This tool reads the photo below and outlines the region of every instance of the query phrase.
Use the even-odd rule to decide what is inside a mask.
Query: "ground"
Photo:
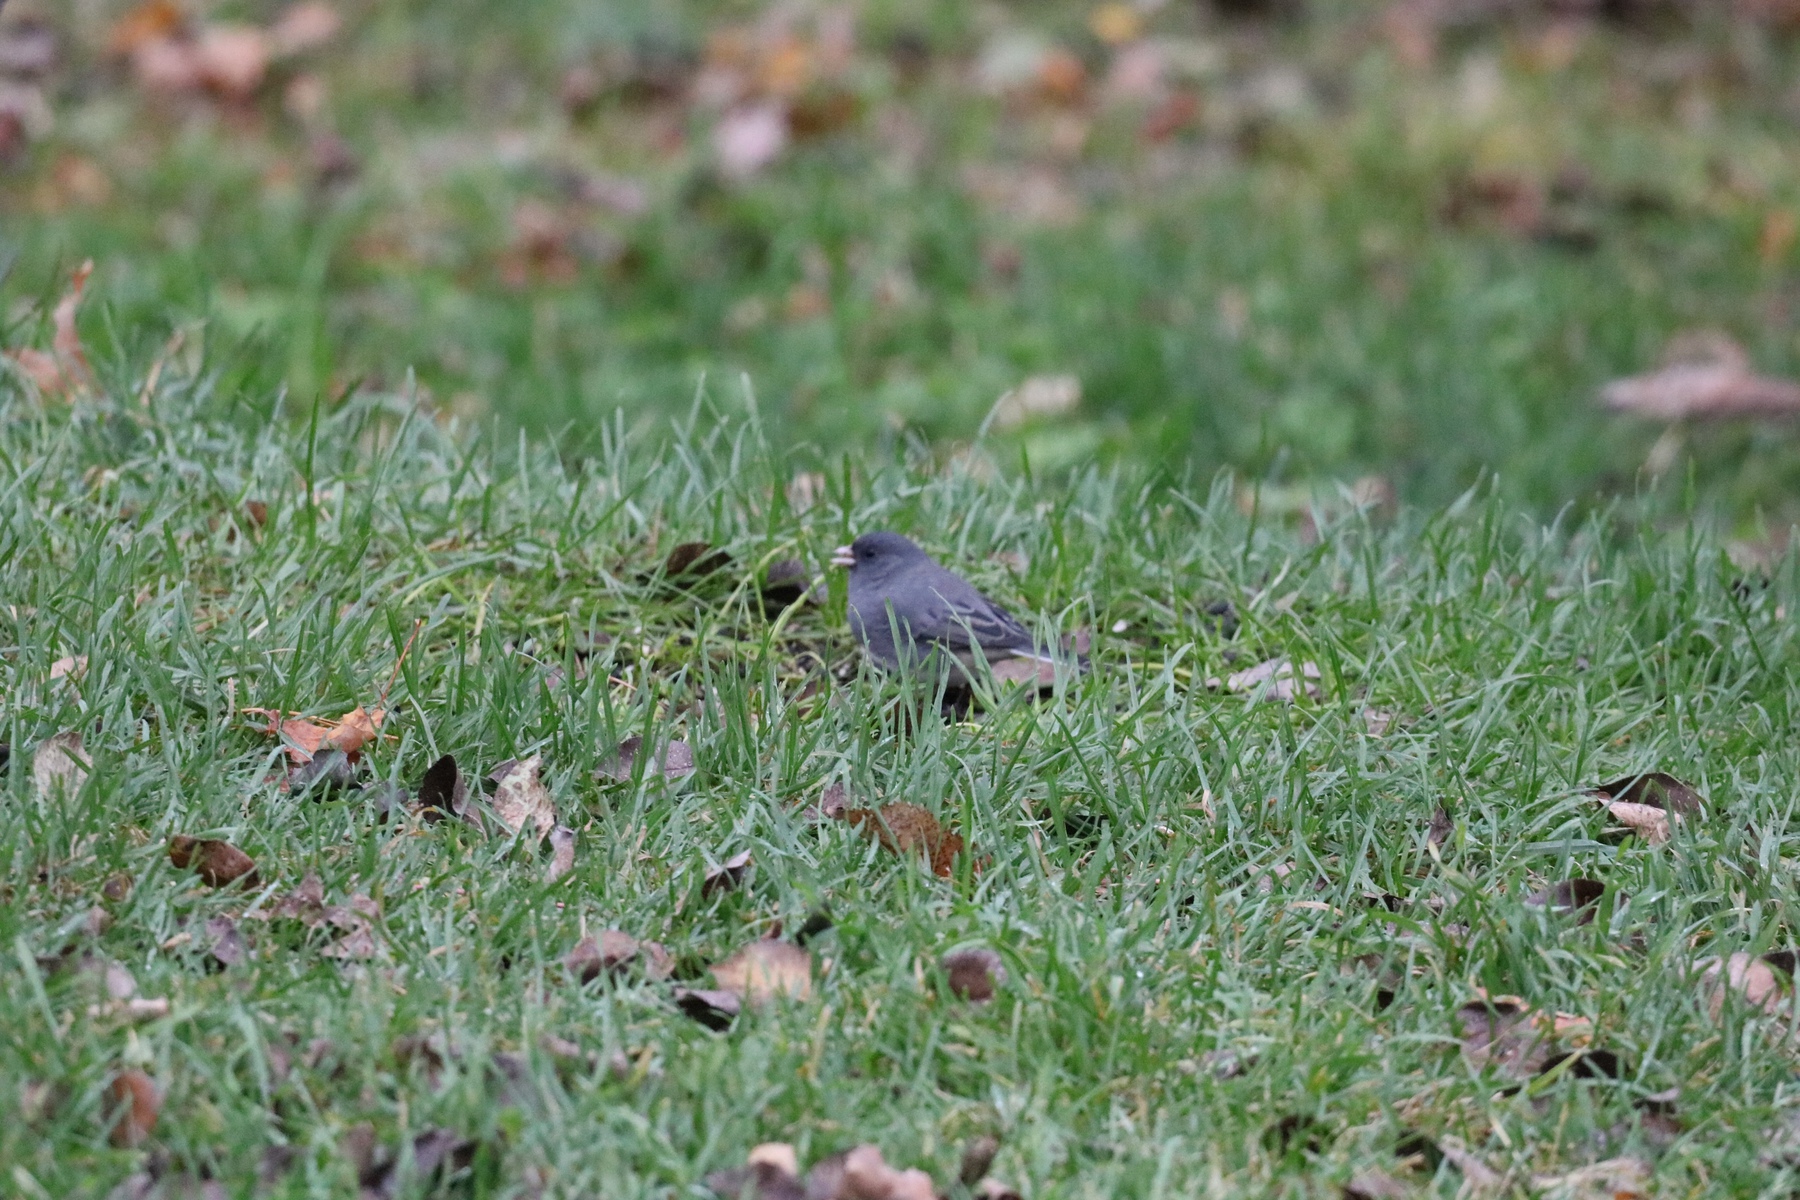
[[[420,387],[443,409],[591,447],[616,409],[645,437],[700,388],[732,411],[754,389],[772,437],[834,463],[845,449],[918,436],[950,451],[974,437],[1005,392],[1037,380],[1035,407],[1005,409],[987,432],[1004,467],[1057,471],[1095,458],[1238,471],[1269,482],[1381,477],[1405,499],[1440,505],[1485,479],[1542,515],[1630,496],[1650,520],[1695,502],[1748,537],[1784,529],[1798,512],[1790,429],[1751,422],[1662,424],[1606,414],[1595,395],[1608,379],[1652,368],[1677,334],[1728,334],[1767,372],[1793,371],[1800,158],[1795,155],[1792,4],[1667,2],[1221,5],[1310,12],[1308,20],[1227,19],[1203,3],[1116,5],[520,3],[497,23],[488,4],[193,4],[10,0],[6,29],[50,28],[56,53],[7,97],[42,95],[30,140],[0,138],[7,345],[29,340],[75,264],[96,260],[89,340],[144,348],[178,331],[297,400]],[[201,69],[175,52],[246,30],[269,30],[261,54]]]
[[[24,1115],[0,1126],[0,1156],[19,1195],[66,1197],[220,1181],[232,1195],[343,1195],[424,1193],[428,1183],[382,1156],[462,1149],[450,1187],[475,1195],[684,1196],[760,1142],[792,1142],[802,1165],[865,1142],[956,1196],[960,1156],[982,1135],[1000,1139],[991,1173],[1030,1196],[1329,1195],[1351,1181],[1449,1197],[1464,1185],[1577,1194],[1774,1194],[1791,1185],[1792,1013],[1779,971],[1771,998],[1705,980],[1706,959],[1791,948],[1796,572],[1742,572],[1703,535],[1621,537],[1602,519],[1552,529],[1488,494],[1433,515],[1323,505],[1309,525],[1241,512],[1231,487],[1186,486],[1093,467],[1055,485],[1001,477],[980,459],[854,457],[833,476],[798,480],[740,411],[651,455],[623,441],[576,462],[536,445],[462,439],[390,396],[301,413],[170,364],[119,363],[119,388],[47,403],[21,387],[0,391],[5,804],[1,1076]],[[860,671],[826,559],[849,530],[899,527],[1044,628],[1093,630],[1093,672],[1039,703],[1012,692],[948,721],[900,683]],[[708,968],[757,938],[801,938],[810,962],[720,1032],[685,1012],[677,988],[717,989]],[[353,736],[355,790],[299,791],[288,752],[326,725],[293,725],[284,742],[250,708],[342,719],[385,712]],[[824,813],[832,783],[851,807],[918,804],[967,844],[932,866]],[[535,754],[574,867],[552,883],[552,841],[507,833],[492,767]],[[1635,831],[1591,789],[1651,770],[1691,783],[1703,808]],[[454,754],[486,827],[414,809],[421,776]],[[666,948],[584,983],[565,957],[608,928]],[[175,836],[229,841],[255,861],[253,882],[171,865]],[[963,948],[992,948],[1003,970],[987,1003],[960,998],[939,963]],[[759,582],[784,558],[830,583],[814,601],[767,608]],[[1229,677],[1275,657],[1304,665],[1289,700]],[[622,770],[619,744],[687,745],[696,769],[665,780],[642,748]],[[1604,886],[1592,908],[1541,904],[1533,895],[1576,877]],[[154,1124],[120,1123],[119,1078],[153,1089]],[[730,556],[676,574],[670,552],[701,540]],[[704,886],[707,871],[749,852],[736,886]]]

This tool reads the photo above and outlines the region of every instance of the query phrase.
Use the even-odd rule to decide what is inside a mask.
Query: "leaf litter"
[[[88,775],[89,758],[79,731],[67,730],[52,736],[39,743],[33,753],[32,772],[34,786],[40,798],[49,799],[59,795],[70,797],[80,790]]]
[[[244,886],[253,889],[259,885],[255,862],[248,854],[227,842],[216,839],[199,839],[186,835],[175,835],[170,841],[168,853],[171,864],[178,870],[187,870],[191,867],[198,878],[209,887],[220,888],[241,880]]]
[[[935,875],[948,879],[952,873],[955,857],[964,850],[964,840],[960,835],[945,829],[935,816],[921,806],[905,802],[890,802],[877,809],[845,809],[842,818],[868,836],[874,837],[885,850],[902,855],[924,855]]]
[[[725,1200],[748,1196],[761,1200],[938,1200],[931,1176],[918,1168],[900,1170],[887,1163],[878,1147],[866,1143],[817,1161],[803,1180],[800,1176],[798,1157],[793,1147],[784,1143],[767,1143],[751,1149],[744,1166],[715,1172],[705,1178],[706,1187]],[[993,1191],[979,1191],[978,1195],[995,1196]]]
[[[1591,792],[1616,820],[1654,845],[1670,840],[1673,825],[1688,816],[1698,816],[1703,813],[1705,800],[1698,792],[1672,775],[1661,772],[1651,772],[1602,783]]]

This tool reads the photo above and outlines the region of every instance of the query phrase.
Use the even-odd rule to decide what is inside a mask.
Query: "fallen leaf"
[[[446,754],[435,761],[427,770],[418,787],[418,798],[421,815],[428,823],[453,815],[468,819],[471,815],[467,786],[460,773],[454,755]]]
[[[185,14],[176,0],[146,0],[130,9],[112,25],[107,34],[107,53],[115,57],[126,57],[132,54],[145,42],[166,37],[178,31],[186,21]]]
[[[722,990],[675,988],[674,999],[683,1012],[701,1024],[717,1031],[727,1029],[738,1014],[741,1008],[740,998],[734,991]]]
[[[1091,11],[1088,18],[1088,27],[1099,40],[1111,46],[1118,46],[1138,38],[1143,33],[1143,18],[1140,10],[1131,4],[1113,2],[1100,5]]]
[[[108,1087],[108,1109],[112,1121],[109,1138],[114,1147],[135,1148],[147,1141],[156,1126],[160,1114],[162,1096],[154,1080],[140,1068],[130,1068],[117,1073]]]
[[[1663,808],[1649,805],[1616,801],[1608,804],[1608,810],[1613,817],[1654,845],[1668,841],[1671,836],[1671,817]]]
[[[285,714],[264,708],[245,708],[243,714],[265,717],[269,722],[262,731],[285,740],[291,761],[299,765],[308,762],[323,748],[341,750],[354,760],[363,747],[375,738],[385,718],[385,711],[378,708],[370,712],[359,705],[339,719],[307,718],[297,713]]]
[[[706,1187],[724,1200],[736,1200],[740,1197],[748,1197],[752,1200],[808,1200],[809,1191],[798,1179],[797,1158],[790,1169],[787,1160],[794,1157],[792,1147],[775,1142],[753,1148],[744,1166],[710,1173],[705,1178]],[[771,1148],[777,1146],[786,1149],[785,1157]]]
[[[657,942],[641,942],[618,929],[606,929],[597,938],[585,936],[564,958],[565,967],[582,982],[589,982],[604,972],[618,972],[634,962],[642,961],[646,975],[653,979],[666,978],[672,971],[672,962],[665,948]]]
[[[1302,662],[1300,669],[1300,678],[1296,679],[1293,665],[1285,658],[1274,658],[1243,671],[1231,674],[1222,682],[1225,690],[1235,693],[1251,692],[1266,687],[1260,694],[1265,698],[1291,702],[1303,691],[1309,698],[1316,699],[1320,696],[1319,689],[1310,681],[1322,678],[1320,670],[1313,662]],[[1206,679],[1206,687],[1216,690],[1222,685],[1217,676]]]
[[[1042,690],[1053,688],[1056,677],[1056,667],[1054,662],[1034,657],[1010,657],[988,663],[990,675],[996,682],[1029,685]]]
[[[706,871],[702,885],[702,895],[707,897],[719,892],[734,890],[740,886],[752,862],[751,852],[743,851],[721,864]]]
[[[664,747],[659,770],[656,766],[646,771],[646,775],[660,774],[665,780],[673,781],[691,776],[696,769],[693,753],[688,744],[680,740],[672,740]],[[616,757],[601,769],[600,773],[620,783],[631,780],[637,759],[642,750],[643,741],[640,735],[632,735],[619,744]]]
[[[1491,1168],[1454,1136],[1446,1136],[1439,1139],[1437,1144],[1446,1161],[1450,1162],[1463,1176],[1466,1190],[1469,1194],[1477,1196],[1498,1193],[1506,1181],[1506,1177]]]
[[[1546,908],[1550,911],[1564,915],[1573,914],[1577,915],[1577,924],[1584,925],[1593,922],[1596,907],[1605,890],[1605,885],[1597,880],[1577,877],[1557,883],[1534,893],[1525,900],[1525,905]]]
[[[204,951],[223,968],[231,968],[243,962],[247,956],[247,949],[236,922],[226,915],[208,919],[204,927]]]
[[[69,730],[56,734],[38,744],[33,753],[32,770],[34,786],[41,799],[53,799],[60,793],[66,797],[72,797],[80,790],[88,776],[88,756],[84,748],[82,736],[78,731]]]
[[[121,903],[129,897],[133,887],[133,881],[131,876],[121,871],[110,874],[102,885],[101,892],[103,898],[112,903]]]
[[[524,760],[509,761],[498,766],[490,776],[498,785],[491,804],[494,814],[509,831],[516,834],[530,826],[540,840],[558,825],[558,818],[550,793],[540,778],[541,756],[535,754]]]
[[[240,849],[224,841],[215,839],[198,839],[185,835],[176,835],[171,839],[168,852],[171,864],[178,870],[192,869],[202,882],[211,887],[223,887],[241,879],[245,887],[254,888],[259,885],[254,860]]]
[[[268,35],[258,27],[241,24],[218,23],[203,25],[194,41],[192,53],[203,85],[229,100],[240,102],[249,100],[261,85],[269,66],[270,48]]]
[[[721,117],[713,132],[712,145],[722,174],[733,181],[744,181],[754,176],[777,159],[789,144],[788,114],[784,105],[771,101],[733,107]]]
[[[882,806],[879,810],[848,809],[843,818],[867,834],[875,836],[884,848],[901,855],[924,853],[935,875],[946,878],[951,875],[955,857],[965,848],[961,835],[946,831],[929,811],[912,803],[894,802]]]
[[[1378,1168],[1365,1168],[1354,1175],[1349,1183],[1344,1186],[1341,1194],[1344,1200],[1403,1200],[1412,1195],[1411,1190],[1392,1174]]]
[[[1648,1197],[1652,1171],[1648,1163],[1634,1157],[1619,1157],[1591,1164],[1560,1175],[1539,1175],[1532,1178],[1532,1187],[1549,1200],[1643,1200]]]
[[[1477,1069],[1491,1065],[1510,1077],[1523,1079],[1536,1075],[1543,1067],[1552,1050],[1529,1007],[1515,997],[1492,997],[1483,997],[1458,1009],[1457,1016],[1465,1058]]]
[[[78,678],[86,672],[89,658],[85,655],[79,656],[67,656],[59,659],[50,667],[49,680],[54,681],[67,677],[72,679]]]
[[[994,406],[990,419],[993,428],[1002,431],[1018,429],[1035,419],[1064,416],[1079,408],[1083,393],[1080,378],[1070,374],[1030,376],[1003,394]]]
[[[1706,363],[1675,363],[1654,372],[1613,381],[1601,389],[1602,404],[1613,411],[1664,422],[1800,416],[1800,382],[1757,374],[1742,363],[1722,361]]]
[[[341,17],[333,6],[320,0],[303,0],[287,6],[267,32],[270,53],[276,57],[288,57],[322,47],[335,38],[342,24]]]
[[[24,347],[8,353],[46,397],[61,399],[92,384],[92,376],[76,324],[77,310],[94,265],[91,259],[84,261],[72,274],[70,288],[59,301],[52,314],[52,350],[48,353]]]
[[[276,903],[270,910],[270,916],[279,919],[295,919],[315,927],[323,921],[325,908],[323,883],[316,871],[309,871],[295,889]]]
[[[987,1175],[1000,1148],[1000,1140],[992,1135],[980,1135],[969,1141],[964,1147],[959,1164],[958,1179],[966,1186],[973,1187]]]
[[[130,999],[137,992],[137,983],[129,970],[120,963],[107,963],[103,972],[103,983],[109,999],[116,1001],[124,1001]]]
[[[940,964],[952,993],[962,999],[977,1002],[991,1001],[997,988],[1005,983],[1006,972],[999,954],[990,948],[979,947],[957,950],[945,955]]]
[[[849,1151],[844,1160],[843,1189],[839,1194],[854,1200],[936,1200],[936,1195],[930,1176],[918,1169],[898,1170],[886,1164],[878,1147],[864,1144]]]
[[[812,988],[810,952],[788,942],[771,939],[760,939],[749,943],[732,955],[713,966],[711,972],[719,985],[753,1007],[761,1007],[780,997],[803,1002],[810,998]]]
[[[1435,809],[1427,830],[1427,844],[1431,846],[1443,846],[1454,833],[1454,820],[1446,807],[1441,805]]]
[[[303,793],[317,788],[321,798],[345,790],[358,787],[354,765],[342,750],[329,750],[314,755],[310,760],[294,767],[288,773],[286,782],[290,792]]]
[[[1727,989],[1737,992],[1745,1005],[1772,1014],[1781,1004],[1789,985],[1766,960],[1744,952],[1735,952],[1722,961],[1716,957],[1705,958],[1694,964],[1702,969],[1699,980],[1701,989],[1706,996],[1710,1015],[1716,1020],[1722,1012]]]
[[[553,884],[570,873],[574,866],[576,839],[575,832],[568,826],[558,825],[550,833],[552,852],[551,862],[546,873],[546,884]]]
[[[1661,772],[1651,772],[1603,783],[1592,790],[1594,794],[1610,800],[1651,806],[1681,815],[1697,815],[1703,812],[1705,800],[1698,792],[1672,775]]]
[[[722,550],[714,550],[710,543],[701,541],[678,544],[667,557],[664,566],[664,579],[673,579],[684,576],[700,577],[712,574],[730,565],[731,559],[729,554]]]

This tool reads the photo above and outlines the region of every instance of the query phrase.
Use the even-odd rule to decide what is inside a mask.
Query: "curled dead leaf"
[[[688,777],[695,772],[695,762],[691,747],[682,740],[671,740],[663,749],[660,764],[652,757],[650,765],[646,769],[646,778],[659,774],[666,780],[673,781]],[[643,750],[643,738],[638,735],[632,735],[621,742],[613,759],[601,768],[599,773],[618,782],[627,782],[632,778],[637,760]]]
[[[1638,775],[1625,777],[1601,784],[1592,790],[1594,794],[1606,800],[1650,806],[1680,815],[1701,815],[1706,800],[1693,788],[1672,775],[1662,772],[1648,772]]]
[[[236,922],[228,916],[220,916],[209,919],[204,926],[203,948],[206,954],[221,967],[229,969],[242,963],[248,957],[248,951]]]
[[[109,1139],[115,1147],[136,1148],[149,1139],[159,1119],[162,1102],[162,1095],[153,1078],[140,1068],[129,1068],[118,1073],[108,1086],[110,1125]]]
[[[1722,960],[1711,956],[1694,964],[1701,969],[1699,980],[1701,989],[1707,1000],[1709,1014],[1717,1021],[1723,1009],[1727,989],[1737,993],[1748,1007],[1772,1014],[1779,1008],[1791,985],[1791,980],[1782,976],[1765,959],[1743,952],[1735,952]]]
[[[935,816],[920,806],[904,802],[893,802],[882,806],[879,810],[848,809],[843,816],[850,824],[875,837],[885,849],[898,854],[922,854],[927,858],[934,873],[946,879],[951,875],[956,856],[964,849],[963,837],[944,829]]]
[[[564,958],[565,967],[583,983],[590,982],[604,972],[619,972],[642,957],[649,968],[648,972],[655,979],[658,967],[667,964],[667,953],[659,943],[642,942],[617,929],[606,929],[597,937],[584,937]]]
[[[752,863],[751,851],[743,851],[718,866],[707,868],[702,885],[702,896],[711,896],[717,893],[733,890],[740,886]]]
[[[69,729],[40,742],[34,751],[32,762],[33,784],[40,798],[51,799],[59,794],[70,798],[81,789],[88,775],[88,758],[80,732]]]
[[[575,855],[576,837],[574,830],[565,825],[558,825],[551,832],[552,857],[546,873],[546,884],[553,884],[573,871]]]
[[[1004,984],[1006,977],[1005,969],[999,954],[986,947],[974,947],[957,950],[945,955],[940,964],[952,993],[962,999],[977,1002],[984,1002],[992,999],[998,987]]]
[[[1654,844],[1666,843],[1671,837],[1671,815],[1659,807],[1643,804],[1615,801],[1607,805],[1609,813],[1622,824]]]
[[[727,1030],[743,1006],[737,993],[726,990],[675,988],[674,1000],[684,1013],[701,1024],[716,1031]]]
[[[171,864],[178,870],[192,869],[201,881],[211,887],[223,887],[241,879],[245,887],[254,888],[259,884],[253,859],[237,847],[219,839],[198,839],[185,835],[175,835],[170,842],[168,852]]]
[[[1221,687],[1232,693],[1258,693],[1262,698],[1291,702],[1304,693],[1309,699],[1319,699],[1320,691],[1312,681],[1322,678],[1319,667],[1313,662],[1302,662],[1297,676],[1293,665],[1287,658],[1273,658],[1243,671],[1231,674],[1221,682],[1216,676],[1206,679],[1207,688],[1216,690]]]
[[[804,1001],[810,998],[812,989],[812,960],[809,951],[788,942],[771,939],[762,939],[749,943],[710,969],[721,988],[731,992],[752,1007],[764,1006],[779,998]]]
[[[673,580],[683,576],[700,577],[712,574],[730,565],[732,557],[724,550],[714,550],[711,544],[703,541],[680,543],[667,556],[664,566],[664,578]]]
[[[13,359],[43,395],[49,398],[60,399],[91,386],[93,379],[76,324],[77,310],[94,265],[91,259],[85,261],[73,272],[69,289],[59,301],[52,314],[52,350],[48,353],[28,348],[11,351],[8,356]]]
[[[498,783],[491,805],[494,814],[509,831],[516,834],[529,828],[536,839],[541,839],[557,826],[558,819],[554,804],[547,788],[540,779],[542,760],[540,755],[535,754],[523,760],[511,760],[496,767],[489,777]]]
[[[1612,381],[1601,390],[1601,401],[1612,411],[1664,422],[1800,416],[1800,382],[1756,374],[1740,348],[1714,347],[1710,361],[1673,362],[1653,372]]]
[[[1578,924],[1588,924],[1593,921],[1596,907],[1605,890],[1605,885],[1597,880],[1577,877],[1558,882],[1529,896],[1524,903],[1529,906],[1544,908],[1556,913],[1576,915]]]

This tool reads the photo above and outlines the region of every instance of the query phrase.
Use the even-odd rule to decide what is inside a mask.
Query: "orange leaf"
[[[131,55],[144,43],[171,35],[181,28],[185,20],[181,8],[172,0],[147,0],[131,9],[113,25],[108,34],[108,54],[123,57]]]
[[[375,739],[386,714],[383,709],[365,710],[363,706],[359,705],[340,719],[336,728],[327,735],[325,742],[328,747],[341,750],[348,754],[355,754],[364,746]]]
[[[73,273],[70,287],[52,313],[53,332],[52,349],[48,354],[28,347],[8,353],[45,396],[64,397],[91,382],[91,375],[75,322],[76,312],[87,281],[93,269],[93,262],[89,258]]]

